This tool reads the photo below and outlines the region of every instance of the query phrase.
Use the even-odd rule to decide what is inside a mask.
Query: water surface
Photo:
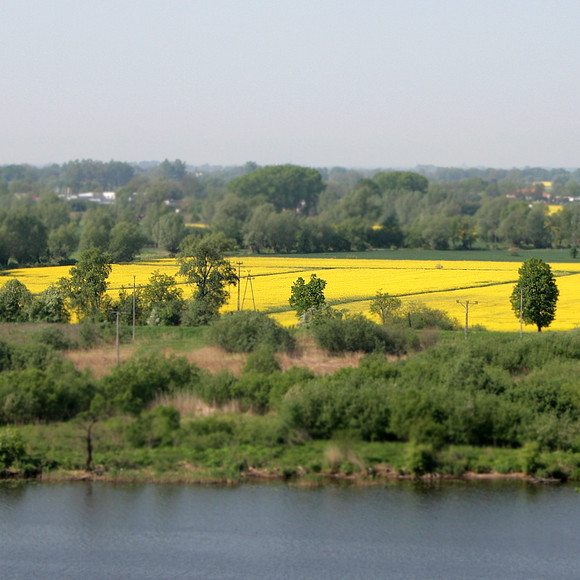
[[[280,484],[219,488],[173,485],[113,485],[89,483],[47,484],[15,484],[6,482],[0,485],[0,578],[122,578],[287,579],[387,578],[392,579],[507,578],[520,579],[580,577],[580,496],[572,486],[535,486],[521,482],[452,483],[439,486],[414,485],[406,482],[373,489],[333,488],[301,489]]]

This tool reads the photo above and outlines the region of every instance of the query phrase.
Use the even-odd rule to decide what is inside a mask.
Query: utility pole
[[[119,365],[120,363],[120,335],[119,330],[120,312],[121,311],[117,310],[116,311],[112,311],[116,316],[116,337],[115,341],[116,357],[116,364]]]
[[[256,307],[254,294],[252,281],[254,277],[252,277],[250,271],[248,271],[248,273],[246,277],[246,283],[244,291],[244,293],[242,301],[242,309],[245,302],[248,285],[249,284],[250,286],[251,293],[252,297],[253,305],[254,312],[256,309]]]
[[[136,278],[134,274],[133,277],[134,281],[133,288],[132,313],[132,340],[135,341],[136,337]]]
[[[237,287],[238,285],[237,298],[237,310],[240,311],[240,295],[241,287],[240,289],[241,283],[241,265],[244,264],[240,261],[237,262],[238,270],[238,282]]]
[[[468,327],[469,329],[468,323],[469,309],[470,301],[468,300],[464,303],[459,300],[455,301],[465,307],[465,339],[468,339]],[[478,304],[478,301],[475,301],[470,304],[474,304],[474,305]]]

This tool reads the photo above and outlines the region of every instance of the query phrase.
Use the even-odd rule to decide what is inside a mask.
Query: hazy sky
[[[107,0],[1,0],[0,5],[0,165],[25,162],[39,164],[85,158],[128,161],[181,159],[191,164],[296,163],[310,166],[399,167],[429,164],[444,166],[580,166],[580,2],[576,0]]]

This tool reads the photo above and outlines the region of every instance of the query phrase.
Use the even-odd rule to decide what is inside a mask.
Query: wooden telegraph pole
[[[455,301],[465,307],[465,339],[469,338],[468,337],[468,331],[469,327],[468,323],[469,309],[470,301],[468,300],[464,303],[459,300]],[[470,303],[474,305],[478,304],[478,301],[474,301]]]

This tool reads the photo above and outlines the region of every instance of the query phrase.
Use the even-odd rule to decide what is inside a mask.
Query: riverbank
[[[342,483],[362,487],[378,485],[391,481],[415,481],[434,482],[490,480],[521,480],[533,483],[554,483],[568,481],[580,481],[580,453],[553,451],[541,451],[537,445],[530,444],[518,449],[468,446],[451,446],[440,449],[414,443],[392,442],[367,442],[359,440],[301,441],[285,443],[231,445],[218,448],[164,447],[152,449],[125,448],[112,444],[116,436],[111,426],[98,434],[93,466],[85,470],[81,438],[67,424],[68,432],[58,432],[54,426],[33,426],[22,432],[29,446],[38,450],[37,454],[28,458],[27,462],[0,473],[3,478],[32,478],[44,482],[95,481],[110,483],[136,483],[214,485],[233,485],[282,481],[301,486],[322,486]]]

